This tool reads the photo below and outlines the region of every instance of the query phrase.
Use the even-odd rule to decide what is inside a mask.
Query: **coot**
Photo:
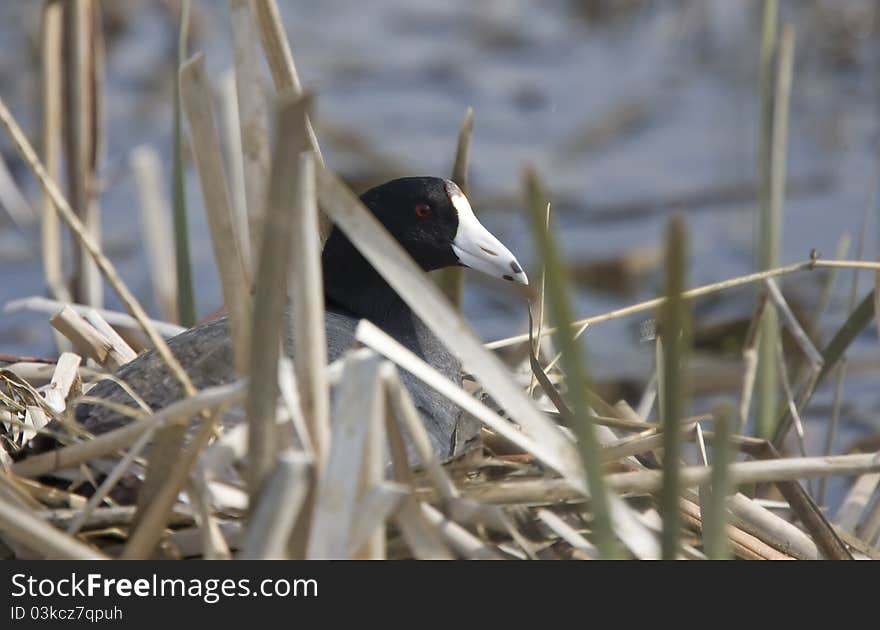
[[[451,181],[433,177],[409,177],[390,181],[364,193],[360,199],[425,271],[460,265],[517,283],[527,284],[527,277],[512,253],[479,223],[464,193]],[[334,360],[350,347],[358,320],[368,319],[454,382],[461,384],[460,364],[337,228],[332,230],[322,255],[326,310],[325,319],[329,361]],[[231,339],[225,317],[196,326],[167,341],[171,350],[199,389],[234,380]],[[478,433],[478,427],[462,420],[460,410],[406,371],[401,376],[427,428],[434,450],[443,458],[459,453]],[[182,397],[182,390],[155,351],[143,354],[118,370],[115,375],[129,384],[152,408],[159,409]],[[127,418],[102,405],[79,405],[76,418],[92,433],[106,432],[128,422]],[[112,381],[101,381],[88,395],[134,407],[133,400]],[[226,426],[243,420],[240,413],[228,413],[223,421]],[[286,353],[293,353],[293,341],[287,338]]]

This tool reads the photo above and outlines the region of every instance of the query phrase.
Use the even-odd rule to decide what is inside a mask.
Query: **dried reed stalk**
[[[322,270],[321,265],[321,246],[318,227],[319,219],[315,181],[315,165],[312,155],[307,153],[302,155],[297,167],[299,183],[294,208],[294,227],[291,248],[294,253],[292,260],[290,295],[292,300],[292,337],[294,341],[294,361],[303,414],[316,461],[320,467],[325,459],[330,437],[328,414],[328,384],[323,366],[327,364],[327,354],[324,322]]]
[[[105,555],[54,528],[54,527],[21,507],[14,505],[5,498],[0,497],[0,532],[4,537],[15,541],[44,557],[75,560],[99,560],[108,559]]]
[[[211,101],[211,95],[206,76],[204,55],[197,54],[182,66],[180,74],[180,87],[183,109],[189,124],[193,154],[197,165],[214,252],[223,290],[224,300],[229,312],[229,323],[233,344],[237,374],[245,374],[249,361],[248,335],[250,330],[251,313],[250,280],[247,273],[249,262],[244,260],[233,216]]]
[[[306,556],[310,559],[347,558],[355,508],[365,459],[365,446],[371,433],[378,430],[384,413],[384,403],[379,372],[379,357],[368,348],[350,352],[346,359],[342,382],[335,399],[331,416],[334,420],[331,446],[325,468],[318,480],[311,531]]]
[[[298,138],[305,137],[306,99],[281,104],[277,113],[278,139],[275,146],[265,211],[259,258],[254,309],[260,318],[253,317],[250,346],[250,381],[246,409],[249,426],[249,460],[248,485],[251,496],[256,497],[267,475],[274,469],[278,448],[275,414],[278,396],[278,365],[283,338],[284,311],[287,301],[288,275],[290,267],[294,212],[291,206],[295,203],[300,185],[298,163]]]
[[[66,409],[68,396],[75,382],[79,377],[79,367],[81,363],[81,356],[65,351],[59,358],[52,375],[51,380],[45,392],[46,404],[56,412],[60,414]]]
[[[737,557],[752,560],[790,560],[795,559],[781,552],[749,533],[732,525],[728,525],[725,532]],[[684,520],[698,531],[704,531],[704,521],[702,517],[700,508],[696,503],[683,499],[680,503]]]
[[[282,95],[288,92],[294,96],[301,96],[303,89],[295,65],[289,42],[284,30],[276,0],[252,0],[251,7],[253,11],[263,48],[277,92]],[[307,124],[309,146],[304,148],[311,148],[319,164],[324,166],[324,160],[310,120]],[[321,244],[325,243],[332,229],[332,224],[329,218],[322,214],[319,220]]]
[[[71,304],[38,296],[32,296],[9,301],[4,306],[3,313],[12,313],[21,310],[31,310],[46,313],[54,313],[66,306],[83,316],[92,311],[99,313],[107,322],[116,327],[136,329],[140,327],[138,319],[125,313],[103,309],[94,309],[87,306],[76,304]],[[150,325],[161,335],[165,337],[172,337],[184,331],[183,327],[158,320],[148,319]]]
[[[70,308],[65,306],[49,320],[52,326],[67,338],[81,354],[87,356],[100,365],[110,365],[112,370],[120,365],[111,359],[111,354],[113,346],[110,340],[92,326],[82,317]]]
[[[128,344],[109,324],[96,310],[92,309],[86,313],[85,318],[88,323],[97,331],[105,337],[111,343],[110,356],[113,369],[125,364],[136,358],[137,354]]]
[[[818,478],[830,476],[854,476],[880,471],[880,459],[875,453],[824,457],[790,458],[732,463],[730,467],[730,487],[755,483],[794,481],[799,479]],[[510,504],[514,503],[541,504],[584,500],[584,494],[570,487],[564,479],[539,479],[533,480],[492,482],[462,489],[463,496],[487,503]],[[631,472],[611,473],[606,475],[606,480],[611,489],[619,493],[656,493],[662,485],[662,471],[652,470],[640,470]],[[686,466],[681,469],[681,487],[695,487],[711,481],[712,471],[710,467],[696,466]]]
[[[62,124],[62,16],[63,6],[60,0],[47,0],[43,6],[40,44],[42,124],[41,150],[49,177],[57,182],[59,176]],[[63,251],[60,227],[54,200],[51,195],[44,191],[42,201],[41,224],[41,253],[46,284],[51,294],[58,300],[70,301],[71,297],[65,282],[62,266]]]
[[[286,452],[279,455],[275,470],[270,475],[256,505],[252,509],[251,516],[238,557],[242,559],[286,559],[287,543],[309,487],[312,462],[310,458],[300,453]]]
[[[818,261],[809,260],[780,267],[690,289],[683,293],[682,297],[688,300],[725,290],[762,281],[766,278],[782,276],[801,271],[814,269],[818,265]],[[643,312],[655,310],[665,302],[665,297],[656,298],[594,316],[573,321],[569,323],[571,327],[585,327]],[[526,342],[529,338],[528,333],[494,341],[486,344],[487,348],[494,350]],[[543,334],[553,334],[557,332],[557,327],[548,327],[543,329]]]
[[[235,70],[235,84],[238,106],[241,154],[247,214],[255,265],[261,236],[266,191],[269,179],[270,165],[270,149],[268,125],[268,110],[259,62],[259,41],[250,0],[230,0]]]
[[[234,70],[230,70],[223,74],[216,87],[220,108],[220,131],[224,153],[224,161],[230,177],[229,184],[236,232],[241,236],[240,240],[243,256],[249,265],[248,270],[250,276],[258,263],[254,255],[254,247],[251,242],[252,235],[249,223],[246,194],[246,186],[243,162],[243,152],[241,143],[240,120]]]
[[[99,6],[94,0],[72,0],[64,5],[65,44],[66,48],[64,81],[65,103],[65,151],[67,159],[68,188],[72,206],[95,241],[100,241],[100,216],[97,201],[97,173],[101,147],[102,69]],[[98,269],[80,243],[74,243],[74,297],[78,302],[94,306],[102,306],[102,285]]]

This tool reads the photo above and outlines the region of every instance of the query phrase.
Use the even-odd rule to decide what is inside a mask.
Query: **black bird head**
[[[529,284],[526,275],[511,252],[478,222],[467,199],[458,186],[449,180],[432,177],[412,177],[393,180],[369,190],[360,199],[423,270],[428,271],[459,265],[473,268],[495,277],[522,284]],[[323,250],[324,290],[327,301],[360,317],[366,317],[387,326],[400,316],[399,309],[406,308],[391,288],[338,228],[334,228]]]
[[[477,221],[467,198],[456,184],[448,180],[432,177],[411,177],[393,180],[369,190],[360,197],[362,201],[422,268],[427,271],[458,265],[474,268],[489,275],[524,284],[528,283],[526,276],[513,254]]]

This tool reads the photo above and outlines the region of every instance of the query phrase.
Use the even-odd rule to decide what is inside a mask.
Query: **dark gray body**
[[[220,318],[194,327],[168,340],[168,346],[199,389],[234,381],[232,345],[226,318]],[[463,421],[460,409],[407,372],[401,371],[401,378],[422,418],[436,453],[442,458],[447,458],[462,451],[466,445],[477,438],[479,429],[473,421]],[[116,371],[115,375],[123,380],[156,411],[183,397],[182,388],[169,372],[158,354],[150,350]],[[422,323],[409,312],[409,317],[396,320],[392,328],[385,327],[385,331],[456,384],[461,384],[460,364]],[[358,319],[348,314],[327,310],[325,317],[329,361],[335,360],[351,347]],[[77,420],[90,432],[100,434],[122,426],[129,421],[127,417],[97,405],[80,405],[77,409]],[[88,395],[135,407],[134,402],[119,386],[110,381],[103,381],[89,391]],[[222,422],[228,427],[243,421],[241,409],[228,411]],[[292,339],[286,339],[285,350],[290,356],[293,352]],[[411,455],[413,450],[407,436],[407,445]]]

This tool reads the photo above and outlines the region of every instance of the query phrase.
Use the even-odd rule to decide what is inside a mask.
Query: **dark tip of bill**
[[[514,281],[514,279],[512,276],[508,275],[502,275],[503,279],[510,281]]]
[[[515,274],[519,274],[523,272],[521,268],[517,263],[518,262],[512,262],[511,261],[510,266],[512,270]]]

